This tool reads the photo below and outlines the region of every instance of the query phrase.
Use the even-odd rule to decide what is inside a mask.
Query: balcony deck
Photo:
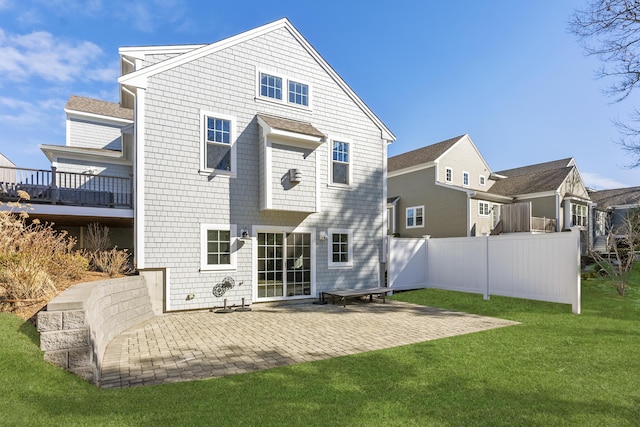
[[[131,209],[133,189],[131,177],[127,178],[113,176],[84,174],[68,172],[58,172],[54,166],[49,170],[32,169],[0,166],[0,201],[4,202],[19,201],[18,191],[25,191],[30,197],[29,203],[89,207]]]

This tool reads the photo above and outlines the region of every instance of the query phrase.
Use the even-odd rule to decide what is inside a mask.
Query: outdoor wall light
[[[326,241],[328,237],[327,233],[323,231],[319,232],[319,239],[322,241]]]
[[[241,230],[241,240],[242,238],[244,240],[249,239],[249,234],[247,229],[246,228]]]

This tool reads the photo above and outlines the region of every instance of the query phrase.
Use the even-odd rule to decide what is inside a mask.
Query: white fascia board
[[[60,157],[78,160],[99,161],[104,163],[128,165],[132,165],[131,160],[123,157],[123,153],[119,151],[104,150],[100,152],[89,151],[85,150],[81,147],[61,146],[46,145],[42,144],[38,146],[48,159],[53,163]]]
[[[434,162],[428,162],[430,163],[426,163],[394,171],[390,172],[389,171],[386,178],[390,178],[407,174],[434,167],[437,164]]]
[[[470,189],[457,186],[450,184],[444,184],[440,182],[436,181],[435,185],[440,187],[462,192],[466,193],[469,197],[473,197],[476,195],[476,191]]]
[[[28,211],[29,215],[58,215],[70,217],[92,217],[111,218],[134,219],[133,209],[100,208],[96,207],[73,206],[65,205],[40,204],[32,203]],[[12,209],[5,204],[5,205],[0,206],[0,211]]]
[[[513,202],[513,198],[508,196],[499,195],[485,192],[477,191],[473,198],[478,200],[482,200],[494,202],[498,202],[509,203]]]
[[[146,88],[146,82],[149,77],[203,57],[250,39],[264,34],[288,24],[287,18],[283,18],[273,22],[236,35],[211,44],[206,45],[150,66],[120,77],[117,81],[121,84],[125,84],[141,88]]]
[[[356,94],[311,45],[306,40],[289,21],[286,17],[278,20],[208,45],[203,46],[169,59],[118,78],[119,83],[142,88],[146,88],[147,78],[154,75],[235,45],[270,32],[280,28],[286,28],[301,45],[319,64],[371,120],[381,131],[381,138],[390,141],[394,141],[396,137]]]
[[[541,192],[537,193],[523,194],[514,195],[513,198],[516,202],[517,201],[521,199],[529,199],[546,197],[559,195],[558,194],[557,189],[552,191]]]
[[[182,54],[206,46],[205,44],[196,44],[194,45],[178,45],[156,46],[130,46],[120,47],[117,52],[121,55],[126,56],[131,58],[145,60],[145,55],[152,54]]]
[[[125,125],[132,124],[134,120],[120,118],[92,113],[68,109],[64,109],[65,113],[66,113],[68,118],[91,119],[101,122],[110,124],[114,124],[123,126]]]
[[[460,142],[464,137],[468,137],[468,134],[464,134],[453,144],[444,152],[434,160],[434,163],[438,163],[442,158],[443,157],[449,153],[456,145],[460,143]]]

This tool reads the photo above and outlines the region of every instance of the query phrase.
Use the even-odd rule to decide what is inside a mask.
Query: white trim
[[[206,44],[195,44],[193,45],[181,45],[159,46],[142,46],[120,47],[118,50],[119,55],[140,60],[144,60],[146,55],[157,54],[183,54],[200,48],[206,46]]]
[[[72,118],[79,119],[92,119],[101,123],[119,126],[122,126],[133,123],[133,119],[127,119],[111,116],[102,115],[100,114],[68,109],[63,109],[67,115],[67,120]]]
[[[321,184],[320,169],[321,165],[319,152],[314,150],[315,162],[315,179],[316,183],[315,188],[316,193],[315,194],[315,212],[321,212]]]
[[[469,187],[470,183],[470,175],[468,171],[464,171],[463,169],[462,176],[462,186],[465,187]],[[465,185],[465,177],[466,175],[467,182]]]
[[[268,136],[273,137],[278,144],[315,149],[324,143],[324,137],[317,136],[275,128],[266,123],[264,119],[258,115],[257,120],[265,135]]]
[[[112,164],[117,164],[131,166],[133,161],[124,157],[124,151],[120,151],[82,147],[68,146],[59,146],[42,144],[38,147],[52,163],[57,161],[58,158],[64,158],[77,160],[94,161]]]
[[[445,167],[444,182],[447,184],[453,184],[453,168],[449,167]],[[447,172],[450,171],[451,178],[449,181],[447,178]]]
[[[405,228],[409,229],[420,228],[424,228],[425,222],[425,212],[424,205],[418,205],[414,206],[408,207],[405,210]],[[417,218],[415,210],[420,209],[422,210],[422,224],[420,225],[415,225],[416,219]],[[408,213],[410,210],[414,211],[414,225],[410,226],[408,224]]]
[[[491,206],[489,202],[485,201],[478,200],[478,216],[481,217],[489,217],[490,215],[491,210]],[[482,204],[486,205],[486,207],[487,213],[482,213],[480,207]]]
[[[316,277],[317,273],[316,250],[316,228],[302,227],[289,227],[261,225],[253,225],[251,229],[252,251],[252,301],[261,302],[290,300],[307,299],[317,297],[317,290]],[[258,246],[257,237],[258,233],[310,233],[311,241],[310,240],[311,276],[311,284],[310,295],[304,295],[289,297],[285,296],[279,297],[274,297],[258,298],[258,267],[257,262]],[[285,264],[282,268],[286,268]]]
[[[200,136],[199,140],[200,150],[200,159],[199,172],[202,173],[224,176],[236,177],[237,172],[237,148],[236,144],[237,132],[237,121],[235,116],[200,109]],[[231,159],[230,171],[227,171],[208,168],[206,164],[206,147],[207,143],[206,134],[206,118],[212,118],[230,121],[230,142],[229,146]]]
[[[144,153],[145,147],[145,97],[146,93],[144,89],[139,89],[136,91],[135,104],[135,122],[134,179],[136,184],[134,187],[134,236],[135,240],[134,247],[135,260],[139,269],[145,268],[145,240],[144,236],[145,224],[145,212],[144,199],[145,187],[144,183],[145,165]]]
[[[486,176],[481,174],[480,176],[479,174],[479,185],[482,186],[486,186]]]
[[[350,229],[345,229],[329,228],[327,231],[328,237],[327,241],[328,257],[328,269],[353,268],[353,233]],[[335,234],[347,234],[348,238],[348,245],[347,249],[348,261],[346,262],[333,262],[333,241],[332,236]]]
[[[171,287],[170,272],[170,268],[166,267],[168,268],[165,268],[165,299],[165,312],[170,312],[171,310]]]
[[[312,111],[312,84],[305,79],[292,76],[282,72],[275,71],[271,69],[255,66],[255,99],[257,100],[269,102],[301,109],[305,111]],[[263,73],[272,77],[280,78],[282,82],[281,93],[282,98],[279,99],[261,95],[261,76]],[[291,82],[306,85],[308,90],[307,97],[308,104],[306,105],[289,101],[289,83]]]
[[[388,172],[387,177],[391,178],[415,172],[437,166],[437,162],[430,162],[423,164],[414,166],[393,171]],[[436,180],[437,178],[437,172],[436,174]]]
[[[355,145],[351,138],[344,138],[337,136],[329,137],[329,142],[328,147],[329,151],[328,156],[328,187],[339,189],[352,189],[353,185],[352,186],[353,181],[354,151]],[[339,142],[348,144],[348,155],[349,161],[346,163],[340,162],[344,164],[348,164],[348,183],[346,184],[337,183],[333,182],[333,146],[334,142]]]
[[[103,218],[134,219],[134,209],[105,208],[63,205],[31,204],[27,213],[35,215],[58,215],[70,217],[98,217]],[[0,207],[0,211],[8,211],[14,208],[3,203]]]
[[[146,89],[149,77],[168,70],[183,64],[203,57],[281,28],[285,28],[336,83],[380,130],[382,139],[395,140],[395,136],[342,79],[286,18],[278,20],[214,43],[198,48],[180,55],[120,77],[117,82]]]
[[[237,224],[216,224],[204,223],[200,225],[200,271],[235,271],[237,267],[237,256],[238,247]],[[221,230],[230,232],[230,263],[216,265],[208,264],[207,259],[208,248],[207,246],[208,240],[207,231],[211,230]]]

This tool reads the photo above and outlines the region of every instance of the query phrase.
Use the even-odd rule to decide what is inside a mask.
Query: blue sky
[[[168,0],[0,0],[0,151],[20,167],[49,168],[49,164],[37,144],[65,144],[64,106],[71,93],[117,102],[118,46],[210,43],[286,16],[294,25],[398,137],[388,150],[392,156],[468,132],[494,171],[573,156],[588,186],[601,189],[640,185],[640,170],[625,169],[629,157],[612,141],[619,137],[610,119],[626,118],[638,93],[619,105],[602,94],[608,82],[593,79],[599,64],[595,58],[585,58],[581,46],[565,30],[572,10],[586,6],[587,0],[538,0],[534,2],[506,0],[412,1],[380,1],[354,2],[323,0],[258,2],[253,0],[225,2]]]

